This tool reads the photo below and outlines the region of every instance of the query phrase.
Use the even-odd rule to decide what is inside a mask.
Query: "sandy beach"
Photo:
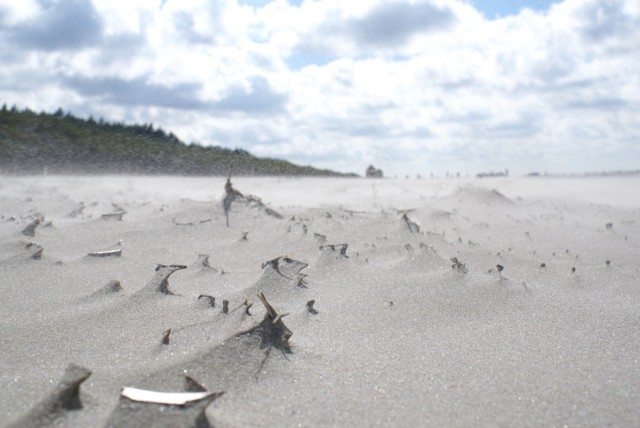
[[[232,178],[233,188],[245,196],[225,199],[225,177],[4,176],[0,182],[0,385],[0,426],[214,426],[218,427],[371,426],[615,426],[640,427],[640,177],[443,179]],[[216,392],[186,405],[163,405],[121,397],[124,387],[160,392]]]

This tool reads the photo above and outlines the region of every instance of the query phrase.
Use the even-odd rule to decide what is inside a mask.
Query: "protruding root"
[[[300,287],[301,288],[308,288],[308,284],[305,279],[305,278],[309,275],[300,273],[297,277],[296,280],[296,286]]]
[[[288,313],[278,314],[274,308],[269,304],[262,292],[257,294],[267,311],[262,322],[253,330],[261,332],[262,339],[262,347],[274,347],[284,352],[290,353],[291,349],[288,342],[293,333],[288,329],[281,319],[288,315]]]
[[[29,250],[31,254],[30,258],[35,260],[39,260],[41,259],[44,248],[38,244],[34,243],[29,243],[24,247]]]
[[[149,283],[148,283],[140,290],[135,295],[148,294],[160,294],[173,295],[174,293],[168,289],[169,284],[167,279],[175,272],[187,268],[187,266],[181,265],[166,265],[158,264],[156,267],[156,273]]]
[[[122,221],[123,217],[127,212],[123,210],[121,211],[117,211],[115,212],[102,214],[102,219],[109,220],[113,220]]]
[[[74,364],[70,364],[66,369],[56,391],[60,392],[62,407],[70,410],[82,408],[82,405],[80,401],[79,390],[80,386],[87,378],[91,376],[92,372],[84,367]]]
[[[82,403],[80,397],[80,385],[92,374],[90,370],[74,364],[70,364],[65,370],[64,374],[55,389],[46,397],[20,418],[7,426],[13,428],[48,426],[53,425],[54,420],[62,416],[62,412],[82,409]]]
[[[70,212],[67,216],[73,218],[77,217],[82,214],[85,208],[85,206],[84,202],[80,202],[78,207]]]
[[[408,229],[411,233],[418,233],[420,232],[420,228],[418,224],[413,221],[407,216],[406,210],[401,218],[404,222]]]
[[[308,264],[297,260],[292,259],[286,256],[283,256],[270,260],[262,264],[262,270],[269,266],[273,269],[281,276],[292,281],[296,279],[287,275],[288,274],[294,275],[297,277],[301,270],[302,270],[308,266]]]
[[[120,281],[116,280],[110,280],[107,284],[100,288],[90,295],[90,297],[97,297],[113,295],[113,294],[120,293],[124,291]]]
[[[104,290],[109,293],[115,293],[124,291],[122,286],[121,285],[120,281],[116,280],[111,280],[105,285]]]
[[[218,269],[215,268],[210,265],[209,260],[209,254],[199,254],[195,263],[195,266],[200,268],[203,271],[218,272]]]
[[[171,329],[169,329],[165,331],[164,330],[163,335],[161,341],[162,344],[165,345],[169,345],[170,341],[170,339]]]
[[[237,199],[244,198],[244,195],[232,187],[231,178],[233,165],[230,165],[227,180],[225,184],[225,195],[222,202],[226,220],[226,226],[229,227],[229,211],[230,213],[232,203]]]
[[[316,239],[320,244],[324,244],[327,242],[327,238],[325,235],[317,233],[314,233],[314,239]]]
[[[309,300],[306,305],[308,312],[314,315],[318,314],[318,311],[313,307],[315,303],[315,300]]]
[[[452,265],[452,269],[454,269],[459,272],[464,273],[468,273],[468,271],[465,264],[458,260],[457,257],[453,257],[452,259],[451,257]]]
[[[202,302],[208,306],[209,307],[214,308],[215,306],[215,299],[213,296],[201,294],[198,298],[198,302]]]
[[[191,377],[185,374],[184,379],[184,388],[185,392],[205,392],[208,390],[207,389]]]
[[[265,297],[264,293],[261,292],[257,294],[258,298],[260,299],[264,306],[267,311],[267,316],[272,320],[276,318],[277,314],[277,313],[273,307],[269,304]]]
[[[280,219],[284,218],[280,214],[264,205],[264,204],[258,197],[250,195],[245,195],[234,188],[231,182],[232,169],[233,165],[230,165],[228,177],[225,186],[225,195],[222,202],[224,212],[226,220],[226,226],[229,227],[229,214],[233,202],[238,201],[248,206],[256,207],[264,211],[268,215]]]
[[[207,254],[199,254],[197,260],[197,264],[204,268],[211,268],[210,264],[209,263],[209,255]]]
[[[36,228],[40,225],[43,220],[43,218],[38,217],[23,229],[22,234],[26,236],[33,237],[35,236],[35,232]]]
[[[327,253],[337,253],[337,257],[340,258],[348,258],[347,254],[345,253],[347,252],[348,244],[335,244],[333,245],[323,245],[319,247],[320,251]]]

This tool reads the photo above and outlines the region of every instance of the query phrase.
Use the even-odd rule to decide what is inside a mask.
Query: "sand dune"
[[[127,177],[4,177],[0,185],[0,290],[2,297],[0,340],[0,426],[52,425],[71,426],[153,426],[604,426],[640,426],[640,192],[639,178],[516,178],[485,180],[393,180],[294,178],[234,178],[235,195],[225,200],[225,178]],[[185,407],[140,403],[119,395],[125,386],[160,392],[185,392],[185,374],[212,394]],[[70,401],[59,397],[78,378],[77,396]]]

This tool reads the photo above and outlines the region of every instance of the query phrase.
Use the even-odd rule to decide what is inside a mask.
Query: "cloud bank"
[[[258,155],[284,158],[304,164],[362,173],[371,162],[389,174],[419,174],[494,170],[568,172],[637,168],[640,161],[640,79],[640,4],[634,0],[564,0],[543,11],[523,10],[516,14],[490,20],[466,0],[312,0],[296,1],[180,0],[111,2],[107,0],[0,0],[0,102],[49,112],[61,107],[76,114],[130,122],[152,122],[190,142],[244,148]]]

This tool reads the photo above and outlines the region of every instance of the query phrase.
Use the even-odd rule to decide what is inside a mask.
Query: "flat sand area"
[[[451,179],[233,178],[234,193],[225,200],[225,178],[86,176],[3,177],[0,185],[0,426],[190,426],[243,427],[352,426],[513,426],[640,427],[640,177]],[[221,397],[182,405],[147,403],[120,397],[124,387],[179,393],[200,388],[185,384],[185,375]]]

